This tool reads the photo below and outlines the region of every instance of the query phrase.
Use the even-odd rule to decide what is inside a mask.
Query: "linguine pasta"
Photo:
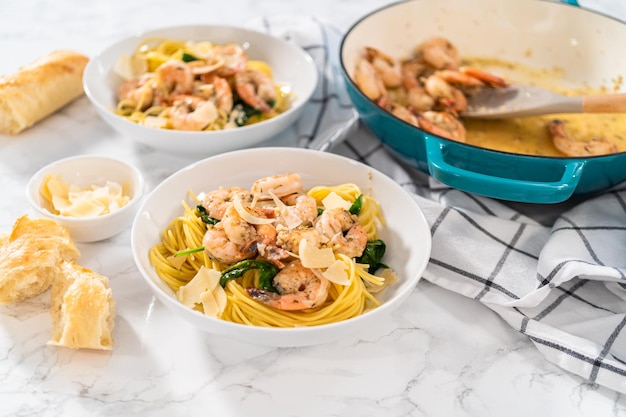
[[[226,294],[226,305],[218,316],[220,319],[247,325],[271,327],[290,327],[322,325],[349,319],[377,307],[380,303],[374,295],[387,285],[392,284],[395,276],[391,273],[387,279],[369,272],[367,264],[358,263],[356,259],[335,252],[335,259],[345,265],[348,284],[342,285],[334,282],[330,283],[326,300],[319,306],[298,311],[287,311],[259,302],[249,295],[247,289],[251,287],[259,287],[259,273],[255,270],[249,270],[240,277],[228,280],[223,288]],[[161,241],[150,250],[150,260],[160,278],[175,292],[192,280],[201,268],[222,272],[231,265],[218,262],[210,257],[205,250],[189,254],[182,261],[174,255],[182,251],[201,247],[207,227],[198,210],[186,202],[182,202],[182,214],[173,220],[163,232]],[[378,237],[377,228],[385,225],[378,202],[371,196],[362,194],[361,190],[354,184],[344,184],[335,186],[319,186],[311,189],[306,193],[316,199],[318,207],[322,207],[322,201],[333,192],[352,204],[361,196],[361,208],[357,217],[359,224],[366,230],[368,241],[375,241]],[[202,202],[192,194],[193,206]],[[196,304],[194,308],[202,312],[202,304]]]
[[[249,59],[244,49],[236,44],[217,44],[207,41],[198,42],[152,37],[141,42],[130,56],[121,56],[114,70],[125,80],[118,89],[116,113],[135,123],[157,128],[200,131],[229,129],[261,122],[284,112],[291,107],[290,89],[274,81],[271,67],[267,62]]]

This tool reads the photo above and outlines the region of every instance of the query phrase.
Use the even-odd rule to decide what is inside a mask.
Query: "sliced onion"
[[[190,70],[192,74],[197,75],[199,75],[209,73],[223,66],[224,62],[222,61],[218,61],[217,63],[209,65],[197,66],[190,66]]]
[[[252,215],[243,205],[242,201],[238,195],[236,195],[233,201],[233,205],[235,209],[239,215],[242,219],[250,224],[256,225],[265,224],[270,224],[274,222],[274,219],[270,219],[256,216]]]

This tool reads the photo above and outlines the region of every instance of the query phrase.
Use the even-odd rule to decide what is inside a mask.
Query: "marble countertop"
[[[130,252],[130,230],[103,242],[79,245],[82,264],[109,277],[118,308],[113,352],[62,349],[46,346],[50,325],[46,294],[16,305],[0,307],[0,416],[303,416],[562,416],[626,416],[626,398],[613,391],[590,384],[546,361],[528,339],[510,328],[496,314],[479,303],[447,291],[422,280],[404,305],[393,313],[390,320],[333,343],[303,348],[272,348],[249,345],[201,333],[184,322],[172,318],[139,275]],[[161,26],[194,23],[240,24],[263,15],[314,15],[344,30],[359,17],[389,2],[382,0],[253,1],[237,0],[222,2],[183,0],[174,3],[158,0],[86,2],[81,0],[28,1],[0,3],[0,44],[3,52],[0,73],[9,73],[54,49],[68,48],[92,55],[124,36]],[[84,97],[15,138],[0,135],[0,230],[8,231],[16,218],[30,211],[24,191],[32,174],[50,161],[77,154],[94,153],[121,158],[142,168],[149,189],[193,160],[136,146],[105,125]],[[621,3],[604,0],[599,6],[623,12]]]

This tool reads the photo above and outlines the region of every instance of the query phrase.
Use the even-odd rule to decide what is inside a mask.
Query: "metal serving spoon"
[[[462,117],[489,119],[518,117],[549,114],[568,113],[626,113],[626,94],[606,94],[583,96],[564,96],[539,87],[519,85],[514,85],[501,88],[482,88],[468,98],[468,110],[462,113]]]

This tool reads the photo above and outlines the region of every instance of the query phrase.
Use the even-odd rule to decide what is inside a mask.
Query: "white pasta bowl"
[[[52,219],[68,230],[73,240],[77,242],[92,242],[104,240],[118,234],[130,227],[142,197],[144,185],[143,176],[139,170],[126,162],[108,157],[86,155],[66,158],[54,162],[42,168],[33,175],[27,186],[27,197],[36,214],[42,217]],[[71,217],[53,213],[49,204],[39,191],[48,175],[58,175],[65,184],[72,184],[84,189],[93,185],[101,187],[106,185],[107,181],[112,181],[120,185],[128,192],[129,202],[118,209],[102,215],[87,217]]]
[[[294,43],[255,31],[231,26],[207,25],[193,25],[162,28],[131,36],[115,43],[90,60],[84,72],[83,81],[85,93],[101,117],[118,132],[129,139],[163,151],[186,155],[207,156],[229,151],[258,145],[280,133],[297,120],[316,88],[318,77],[317,67],[311,57],[304,50]],[[290,89],[293,97],[290,109],[270,119],[251,125],[217,131],[185,131],[144,126],[130,121],[116,114],[116,92],[123,80],[114,70],[117,61],[124,54],[130,56],[142,40],[152,37],[157,37],[187,41],[209,41],[215,44],[236,43],[244,48],[249,59],[264,61],[270,65],[275,83]]]
[[[199,161],[177,172],[157,186],[147,197],[137,213],[131,233],[132,252],[139,271],[159,300],[178,317],[209,333],[255,344],[287,347],[319,344],[342,338],[369,327],[372,323],[389,318],[389,314],[406,300],[418,282],[430,258],[431,244],[430,229],[418,204],[401,186],[380,172],[359,162],[337,155],[296,148],[267,147],[229,152]],[[386,242],[387,250],[383,262],[397,273],[398,281],[377,295],[381,305],[356,317],[334,323],[307,327],[279,328],[259,327],[239,324],[208,316],[187,307],[177,300],[176,295],[157,274],[149,256],[150,249],[161,240],[163,230],[182,212],[181,200],[193,204],[189,197],[190,190],[196,193],[224,187],[240,186],[247,188],[258,178],[291,172],[300,173],[305,190],[317,185],[338,185],[344,183],[354,183],[379,201],[386,224],[380,230],[379,237]]]

